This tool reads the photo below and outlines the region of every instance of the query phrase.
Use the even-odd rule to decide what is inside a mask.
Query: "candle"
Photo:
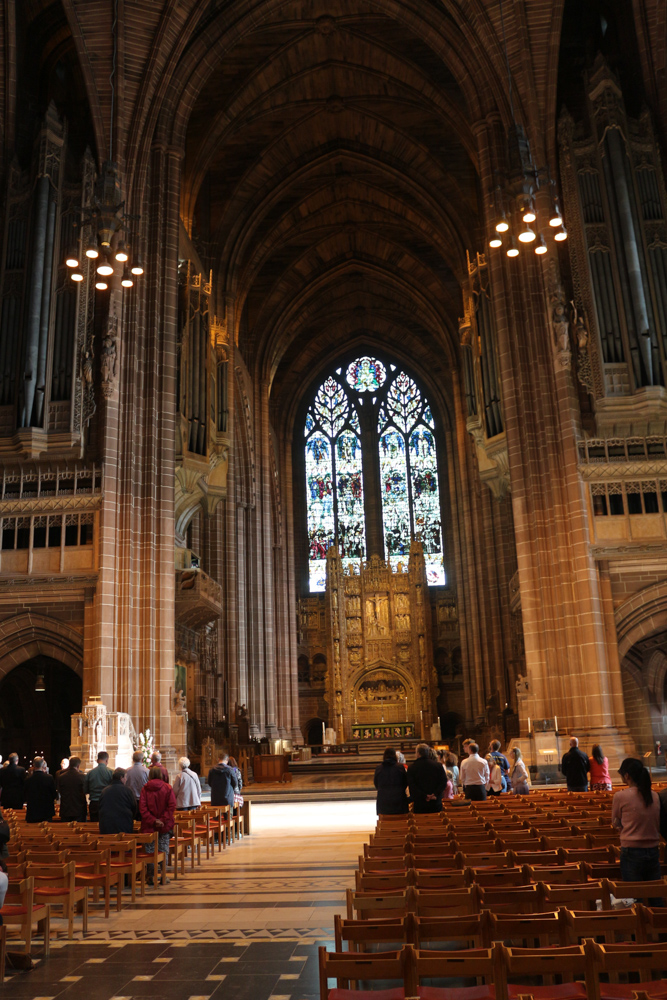
[[[531,720],[529,716],[528,718],[528,732],[529,736],[531,732]]]
[[[405,715],[407,721],[408,715],[408,698],[406,695],[405,700]]]
[[[326,723],[322,722],[322,742],[323,746],[325,743],[326,733],[326,729],[325,724]]]
[[[556,733],[558,730],[558,720],[556,715],[554,718],[555,723],[555,727]]]

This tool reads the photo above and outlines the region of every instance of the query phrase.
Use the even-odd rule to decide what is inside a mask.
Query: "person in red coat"
[[[151,767],[149,774],[149,779],[142,789],[139,801],[139,808],[141,819],[141,833],[158,831],[158,850],[165,853],[168,858],[170,836],[174,825],[174,815],[176,808],[176,800],[173,790],[169,784],[162,779],[160,767]],[[150,863],[147,867],[147,881],[149,885],[153,885],[154,866]],[[151,843],[146,845],[145,849],[147,853],[153,853],[155,844]]]

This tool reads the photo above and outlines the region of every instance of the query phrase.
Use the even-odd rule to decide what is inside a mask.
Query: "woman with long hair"
[[[453,752],[450,751],[445,754],[445,762],[446,768],[451,770],[454,794],[458,794],[459,775],[458,758]]]
[[[592,754],[589,758],[590,791],[612,791],[612,785],[609,770],[608,758],[604,756],[601,746],[598,744],[594,744],[592,750]]]
[[[374,784],[377,790],[377,796],[376,809],[378,814],[392,815],[407,813],[409,804],[406,792],[408,782],[406,768],[398,762],[396,749],[386,748],[383,755],[383,759],[376,769],[374,777]]]
[[[653,789],[650,773],[640,760],[627,757],[620,765],[619,772],[627,787],[617,792],[612,799],[612,824],[620,830],[621,855],[620,868],[622,880],[631,882],[659,880],[661,876],[659,852],[660,822],[660,799]],[[649,906],[663,905],[662,897],[649,898]]]
[[[511,750],[513,758],[510,771],[512,790],[515,795],[525,795],[530,793],[530,781],[528,772],[525,764],[522,758],[522,754],[520,748],[516,747]]]

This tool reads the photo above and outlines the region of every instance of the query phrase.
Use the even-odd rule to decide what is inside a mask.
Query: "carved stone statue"
[[[116,368],[117,352],[116,343],[108,330],[104,335],[100,357],[102,384],[102,393],[107,398],[111,395],[116,375]]]
[[[516,688],[517,697],[524,697],[530,693],[530,683],[529,679],[521,674],[518,674],[515,684]]]

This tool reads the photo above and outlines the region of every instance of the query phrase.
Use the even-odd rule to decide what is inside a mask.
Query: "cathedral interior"
[[[69,0],[6,0],[0,7],[1,230],[0,261],[0,719],[0,751],[53,758],[103,742],[118,753],[148,728],[170,763],[186,751],[196,763],[211,742],[241,751],[416,736],[449,741],[478,732],[526,741],[537,724],[604,744],[611,760],[652,749],[665,735],[667,688],[667,192],[662,162],[667,137],[666,22],[658,0]]]

